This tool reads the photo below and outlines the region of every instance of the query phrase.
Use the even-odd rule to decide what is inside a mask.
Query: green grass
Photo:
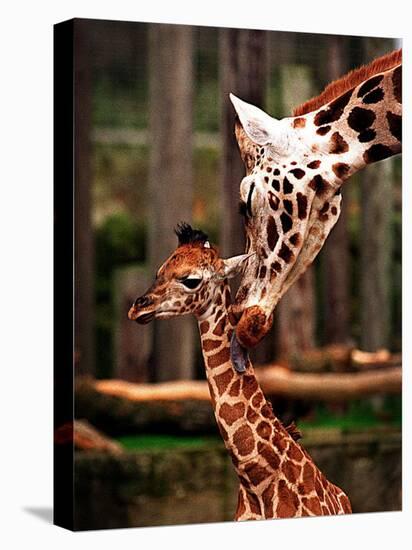
[[[330,406],[325,404],[318,404],[315,409],[313,417],[309,420],[297,420],[298,427],[303,433],[305,437],[310,437],[310,430],[321,429],[340,430],[344,432],[367,432],[371,430],[400,429],[402,421],[401,400],[400,396],[386,396],[382,402],[377,403],[370,399],[354,400],[348,403],[346,409],[341,411],[332,410]],[[161,434],[139,434],[120,437],[116,439],[129,451],[143,451],[185,449],[196,449],[218,445],[222,445],[221,439],[217,436],[192,436]]]
[[[366,430],[369,428],[401,427],[402,420],[401,407],[401,399],[397,396],[387,396],[379,406],[374,405],[371,400],[355,400],[348,403],[347,409],[343,412],[333,412],[324,405],[318,405],[315,410],[315,413],[312,419],[299,421],[298,426],[303,430],[313,428],[338,428],[344,430]]]

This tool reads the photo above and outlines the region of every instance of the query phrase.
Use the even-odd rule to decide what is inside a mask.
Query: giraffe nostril
[[[140,308],[147,307],[153,304],[153,300],[148,296],[144,295],[138,298],[137,298],[133,304],[134,307]]]

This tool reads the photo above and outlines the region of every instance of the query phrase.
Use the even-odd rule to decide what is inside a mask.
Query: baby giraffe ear
[[[236,256],[226,259],[222,259],[222,265],[220,269],[217,273],[219,279],[231,278],[235,277],[239,273],[240,273],[244,266],[244,263],[251,257],[255,255],[255,252],[250,254],[245,254]]]
[[[229,95],[243,128],[249,138],[255,143],[259,145],[264,145],[272,141],[272,136],[276,135],[276,130],[278,121],[267,114],[257,107],[243,101],[232,94]]]

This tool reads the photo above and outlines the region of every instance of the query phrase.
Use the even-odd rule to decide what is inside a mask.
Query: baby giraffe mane
[[[293,111],[293,116],[299,116],[304,115],[316,110],[363,82],[367,79],[379,73],[390,69],[400,64],[402,60],[402,48],[389,53],[374,60],[370,63],[362,66],[356,69],[352,70],[342,77],[328,84],[321,94],[309,100],[297,107]]]
[[[204,243],[208,242],[208,236],[202,231],[197,229],[193,229],[190,225],[185,222],[180,222],[175,229],[175,233],[178,238],[179,245],[192,244],[199,244],[203,245]]]

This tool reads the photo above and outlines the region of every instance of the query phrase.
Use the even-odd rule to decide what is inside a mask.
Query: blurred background
[[[194,317],[157,322],[142,327],[126,319],[131,303],[149,287],[157,268],[177,245],[173,229],[182,220],[204,230],[225,256],[242,253],[244,244],[242,221],[238,211],[239,184],[244,172],[233,133],[234,113],[228,95],[230,91],[279,118],[290,115],[294,107],[321,92],[324,86],[349,70],[401,46],[399,40],[390,39],[87,20],[75,20],[76,203],[75,242],[76,257],[75,336],[76,410],[76,524],[79,529],[232,520],[236,502],[236,481],[216,429],[209,401],[172,397],[181,380],[203,381],[204,369]],[[318,394],[298,395],[292,386],[283,396],[269,395],[275,411],[285,423],[294,419],[304,433],[303,443],[329,478],[347,491],[355,511],[397,510],[401,508],[401,385],[384,382],[401,364],[401,159],[397,158],[375,164],[352,177],[343,189],[343,209],[340,219],[314,264],[280,302],[272,330],[251,357],[257,368],[288,368],[297,377],[316,372],[321,387],[324,375],[354,375],[353,391],[343,397]],[[373,377],[376,372],[384,380],[373,395],[356,391],[356,374]],[[139,389],[170,388],[166,396],[143,398]]]

